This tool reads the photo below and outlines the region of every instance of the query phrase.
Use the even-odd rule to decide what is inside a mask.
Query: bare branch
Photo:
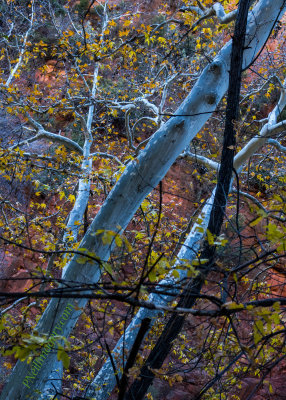
[[[11,147],[11,149],[14,149],[21,146],[28,145],[28,144],[38,140],[45,139],[46,139],[55,143],[59,143],[65,145],[66,148],[70,150],[78,152],[78,153],[83,154],[83,150],[82,147],[72,140],[64,136],[57,134],[41,129],[36,135],[30,138],[20,142]]]
[[[9,76],[5,84],[5,85],[7,88],[10,84],[16,73],[22,62],[28,38],[33,26],[35,12],[34,7],[34,0],[33,0],[31,4],[31,15],[30,22],[29,20],[30,25],[24,37],[24,38],[21,50],[19,55],[18,60],[12,71],[11,71]]]
[[[199,162],[199,163],[217,171],[219,170],[220,164],[217,162],[209,159],[201,155],[199,155],[192,153],[188,151],[185,151],[185,152],[181,154],[180,158],[184,158],[190,161],[195,162]]]
[[[90,153],[90,157],[100,157],[115,160],[119,165],[124,166],[124,164],[118,159],[119,158],[111,154],[102,152],[96,152],[91,154]]]
[[[267,143],[272,145],[278,149],[280,151],[286,153],[286,147],[280,144],[277,140],[273,139],[269,139],[268,138]],[[284,121],[285,123],[286,125],[286,121]],[[286,126],[285,124],[285,128],[286,130]]]

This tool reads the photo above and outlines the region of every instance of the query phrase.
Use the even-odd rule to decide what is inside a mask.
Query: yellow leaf
[[[249,224],[250,227],[254,227],[255,226],[261,221],[263,217],[261,216],[257,218]]]
[[[76,202],[75,201],[75,196],[71,194],[68,196],[68,200],[72,203]]]
[[[213,245],[214,243],[214,237],[208,229],[207,230],[207,238],[209,245]]]
[[[156,273],[154,267],[152,270],[148,275],[148,277],[151,283],[155,281],[156,279]]]
[[[118,235],[116,236],[115,237],[115,242],[118,247],[121,247],[123,242],[121,237]]]
[[[180,275],[178,271],[177,270],[173,270],[175,271],[172,271],[172,275],[177,279],[181,278],[180,277]]]
[[[131,23],[131,21],[129,20],[125,20],[124,24],[122,25],[125,27],[129,26]]]
[[[114,238],[114,232],[110,231],[105,231],[102,236],[102,243],[105,245],[110,245],[112,242]]]
[[[245,308],[243,304],[242,303],[228,302],[224,304],[223,307],[230,310],[241,310]]]
[[[102,262],[102,265],[105,270],[111,275],[113,271],[112,267],[109,263],[105,262]]]
[[[208,262],[208,259],[195,259],[192,261],[192,265],[195,266],[199,266],[204,264]]]

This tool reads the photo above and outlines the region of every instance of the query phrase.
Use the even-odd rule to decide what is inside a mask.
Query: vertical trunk
[[[208,227],[209,232],[215,237],[219,235],[223,221],[229,191],[232,177],[233,167],[234,151],[236,142],[233,122],[237,120],[239,107],[239,99],[241,80],[241,74],[247,19],[250,0],[240,0],[233,39],[227,103],[225,128],[221,163],[219,171],[219,176],[209,222]],[[134,381],[125,397],[126,400],[142,400],[155,376],[152,370],[160,368],[171,349],[174,341],[182,329],[185,319],[185,315],[174,313],[170,318],[165,327],[155,346],[152,350],[145,363],[138,378]],[[199,275],[188,283],[182,294],[178,307],[190,308],[194,305],[201,290],[207,276],[213,265],[216,247],[210,244],[205,240],[202,251],[201,257],[208,260],[206,264],[199,265]]]
[[[92,128],[92,124],[94,116],[94,105],[90,105],[88,109],[88,113],[86,122],[83,128],[85,131],[85,139],[83,149],[83,159],[81,167],[81,172],[82,176],[79,180],[77,194],[74,205],[70,213],[66,227],[66,232],[63,238],[64,243],[68,246],[69,237],[71,234],[73,242],[77,241],[79,229],[83,221],[84,217],[86,217],[86,211],[90,194],[90,176],[92,172],[92,159],[90,156],[91,152],[90,152],[93,141]],[[55,394],[55,388],[60,394],[63,371],[63,366],[61,361],[55,360],[53,368],[44,387],[41,397],[41,400],[45,400],[47,397]],[[99,77],[99,63],[97,62],[94,68],[91,95],[92,99],[95,98],[98,79]],[[103,39],[108,23],[107,11],[106,8],[107,4],[105,4],[104,12],[101,31],[101,35]],[[65,267],[63,270],[63,275],[65,272]]]
[[[189,260],[190,262],[196,258],[210,218],[210,213],[212,208],[215,190],[204,206],[197,220],[203,220],[200,224],[195,223],[177,256],[178,260],[174,266],[180,275],[178,281],[170,273],[156,288],[157,290],[168,285],[169,289],[169,294],[161,294],[154,293],[149,296],[148,301],[152,302],[157,305],[165,305],[176,297],[179,293],[179,282],[187,278],[187,270],[179,268],[181,264],[181,260]],[[150,320],[150,329],[162,311],[141,308],[132,320],[125,333],[120,339],[113,350],[112,355],[117,371],[118,378],[121,378],[121,371],[123,367],[122,362],[122,358],[123,347],[125,352],[129,352],[139,331],[142,321],[148,317]],[[116,385],[116,380],[113,367],[110,358],[105,363],[87,390],[86,394],[88,398],[94,397],[98,400],[106,400]]]

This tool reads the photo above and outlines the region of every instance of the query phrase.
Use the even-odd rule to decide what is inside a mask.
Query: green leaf
[[[30,347],[19,347],[15,353],[15,357],[19,359],[20,361],[24,361],[30,354],[32,352],[32,348]]]
[[[262,320],[257,320],[259,321],[255,321],[254,326],[254,342],[256,346],[260,340],[263,336],[263,324]]]
[[[154,268],[149,272],[148,277],[151,283],[155,281],[156,279],[156,273]]]
[[[77,258],[76,262],[79,264],[84,264],[88,262],[89,261],[91,260],[87,257],[82,257],[84,256]]]
[[[273,321],[277,326],[280,322],[280,318],[278,313],[274,313],[273,315],[272,313],[272,319]]]
[[[180,275],[178,271],[177,270],[173,270],[175,271],[172,271],[172,275],[177,279],[181,278],[180,277]]]
[[[273,306],[272,306],[275,311],[279,312],[280,310],[280,302],[278,301],[274,303]]]
[[[62,349],[59,349],[57,352],[57,358],[58,360],[63,362],[63,364],[64,368],[68,369],[70,364],[70,358],[66,352]]]
[[[103,268],[107,271],[105,272],[108,272],[111,276],[113,272],[113,270],[112,266],[108,263],[106,262],[102,262],[102,264]]]

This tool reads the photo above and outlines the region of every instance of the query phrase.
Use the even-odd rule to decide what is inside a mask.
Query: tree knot
[[[216,75],[219,75],[221,73],[222,67],[222,63],[220,61],[216,60],[217,61],[213,61],[210,65],[210,71]]]

